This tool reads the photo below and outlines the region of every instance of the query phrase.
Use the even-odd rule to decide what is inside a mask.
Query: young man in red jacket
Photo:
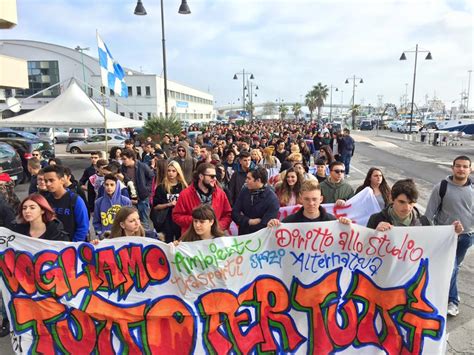
[[[225,193],[217,184],[215,166],[209,163],[203,163],[198,166],[193,178],[193,183],[180,193],[180,195],[174,208],[172,214],[173,221],[181,227],[181,234],[185,233],[192,223],[192,218],[191,213],[193,209],[203,204],[210,204],[214,210],[221,229],[226,230],[228,229],[232,220],[231,217],[232,209]]]

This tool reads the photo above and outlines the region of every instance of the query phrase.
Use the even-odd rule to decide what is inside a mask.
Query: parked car
[[[68,140],[69,142],[80,141],[84,140],[90,137],[92,133],[93,132],[89,129],[85,128],[71,128],[69,131],[69,135]]]
[[[107,129],[107,133],[110,135],[117,135],[122,136],[128,138],[125,134],[124,135],[120,129]],[[99,128],[95,130],[95,134],[103,134],[105,133],[105,129],[103,128]]]
[[[29,132],[13,130],[9,128],[1,128],[0,131],[0,137],[21,138],[34,139],[38,139],[38,137],[34,134]]]
[[[372,121],[368,120],[363,120],[365,121],[361,121],[360,126],[360,130],[372,130],[373,128],[373,126]]]
[[[413,132],[411,133],[416,133],[419,131],[420,127],[418,123],[414,122],[411,123],[408,121],[400,127],[399,132],[404,133],[408,133]]]
[[[86,139],[82,141],[73,142],[68,144],[65,151],[75,154],[97,151],[106,151],[105,142],[105,134],[99,134]],[[119,146],[123,148],[125,147],[125,137],[118,135],[108,135],[107,140],[109,149],[114,146]]]
[[[48,159],[55,156],[54,147],[49,141],[43,141],[36,137],[34,139],[30,139],[21,137],[0,137],[0,141],[8,144],[12,146],[16,151],[19,155],[21,159],[25,178],[29,179],[30,175],[27,168],[27,163],[28,159],[32,158],[32,152],[37,149],[42,155],[43,158]]]
[[[58,128],[40,127],[42,128],[38,128],[37,136],[42,139],[46,139],[51,141],[55,143],[63,143],[68,142],[69,138],[69,136],[68,129],[62,128]]]
[[[19,155],[12,146],[6,143],[0,142],[0,167],[3,173],[7,173],[15,183],[20,183],[23,179],[23,170],[22,161]]]
[[[400,132],[400,127],[405,123],[404,119],[403,121],[392,121],[392,122],[388,124],[388,127],[391,132]]]

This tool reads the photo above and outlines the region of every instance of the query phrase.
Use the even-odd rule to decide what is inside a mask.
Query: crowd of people
[[[453,316],[458,313],[459,298],[456,283],[458,269],[473,239],[473,208],[474,194],[470,178],[471,164],[469,157],[461,156],[454,159],[451,175],[433,189],[425,215],[421,215],[415,206],[418,196],[416,185],[412,179],[398,181],[390,187],[381,169],[376,167],[369,169],[362,185],[354,189],[346,180],[350,175],[351,159],[355,151],[355,143],[348,129],[336,133],[330,125],[277,122],[272,124],[253,123],[240,126],[214,125],[202,131],[193,142],[185,132],[174,136],[166,134],[158,142],[150,137],[145,138],[139,148],[132,138],[126,140],[125,147],[112,147],[106,159],[101,152],[91,153],[90,164],[77,181],[69,168],[57,159],[45,162],[36,151],[28,162],[28,169],[32,177],[28,196],[21,202],[17,197],[7,174],[0,174],[0,224],[17,232],[34,238],[79,242],[127,236],[156,238],[169,243],[175,243],[220,237],[226,234],[232,222],[237,224],[239,236],[279,225],[278,214],[281,207],[303,205],[297,212],[285,218],[283,222],[317,222],[337,219],[321,206],[323,202],[344,206],[349,199],[367,187],[371,189],[382,211],[370,217],[368,227],[384,232],[394,226],[417,226],[435,224],[454,224],[459,237],[456,261],[451,282],[448,312]],[[4,317],[0,337],[8,334],[8,320]],[[340,218],[340,223],[352,223],[348,218]]]

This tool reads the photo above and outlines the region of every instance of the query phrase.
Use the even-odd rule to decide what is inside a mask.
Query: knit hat
[[[1,173],[0,176],[0,182],[11,182],[12,180],[10,176],[8,175],[10,174],[5,173]]]

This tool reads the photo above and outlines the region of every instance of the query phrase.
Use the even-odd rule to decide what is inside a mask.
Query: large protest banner
[[[187,243],[182,243],[177,247],[146,238],[121,238],[101,242],[96,246],[86,243],[51,242],[25,237],[0,227],[0,284],[12,328],[12,342],[16,353],[47,354],[100,354],[279,353],[283,352],[325,354],[337,352],[351,354],[439,354],[444,352],[448,287],[454,258],[456,239],[453,226],[421,227],[400,227],[383,234],[357,225],[343,225],[336,221],[312,224],[284,224],[277,228],[268,228],[250,235]]]

